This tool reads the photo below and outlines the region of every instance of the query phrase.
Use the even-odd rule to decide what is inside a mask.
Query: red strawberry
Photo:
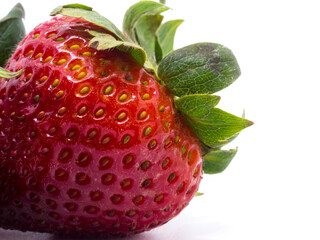
[[[95,41],[102,33],[119,40],[118,32],[105,28],[97,23],[74,17],[58,16],[40,25],[25,37],[9,60],[6,69],[13,72],[23,69],[21,76],[10,79],[0,79],[0,226],[4,228],[54,233],[101,235],[138,233],[163,224],[178,214],[189,202],[196,193],[202,174],[202,167],[200,142],[206,150],[213,148],[199,140],[182,117],[185,113],[181,106],[181,115],[176,109],[173,98],[167,87],[159,83],[155,73],[155,69],[143,67],[135,55],[127,48],[114,47],[106,50],[100,50],[102,41]],[[148,55],[151,65],[156,61]],[[85,13],[91,9],[79,9]],[[165,71],[158,74],[164,76]]]

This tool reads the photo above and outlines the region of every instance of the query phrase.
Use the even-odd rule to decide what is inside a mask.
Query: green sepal
[[[64,8],[76,8],[85,10],[90,11],[94,10],[92,9],[93,8],[82,4],[74,3],[76,4],[71,4],[63,5]]]
[[[237,153],[237,149],[232,149],[228,150],[213,150],[211,151],[203,157],[203,169],[204,173],[209,174],[215,174],[223,172],[227,167],[230,163],[236,154]]]
[[[198,197],[204,195],[204,193],[198,192],[195,194],[195,197]]]
[[[19,3],[15,5],[15,6],[8,14],[8,15],[0,20],[0,53],[1,51],[0,60],[0,67],[4,67],[7,61],[11,55],[14,51],[18,43],[22,40],[25,35],[25,28],[21,18],[25,18],[25,13],[23,8],[21,4]]]
[[[11,72],[1,67],[0,68],[0,77],[3,78],[9,79],[14,78],[20,76],[23,70],[19,70],[18,72]]]
[[[171,93],[176,96],[181,96],[193,94],[211,94],[221,90],[235,81],[240,75],[240,69],[233,53],[227,48],[219,44],[213,43],[196,43],[172,52],[161,61],[158,68],[158,75],[166,84]]]
[[[157,43],[159,47],[156,52],[156,58],[157,62],[159,62],[166,56],[171,52],[173,51],[174,41],[175,34],[177,29],[183,22],[183,20],[172,20],[162,24],[157,30],[156,34],[157,38]]]
[[[106,18],[94,11],[92,11],[92,8],[81,4],[70,4],[68,5],[60,6],[56,8],[52,11],[50,15],[53,16],[59,14],[71,17],[77,18],[81,18],[96,25],[104,28],[113,34],[119,39],[125,41],[126,39],[125,37],[117,27],[110,21]]]
[[[161,3],[150,1],[140,1],[130,7],[126,12],[123,21],[123,30],[124,32],[131,41],[138,43],[138,41],[136,33],[136,26],[139,21],[143,16],[150,15],[157,15],[169,9],[169,8]]]
[[[19,19],[25,18],[25,14],[23,6],[19,3],[17,4],[16,4],[8,14],[8,15],[1,19],[0,22],[1,23],[7,21],[7,20],[16,19],[16,18]]]
[[[146,52],[149,60],[156,70],[157,67],[155,54],[156,48],[155,50],[156,42],[156,32],[160,25],[163,19],[162,15],[156,14],[158,15],[146,15],[140,18],[136,25],[136,37],[139,44]]]
[[[130,53],[132,56],[137,62],[139,64],[143,66],[147,69],[153,71],[152,65],[148,62],[147,58],[146,53],[140,46],[136,44],[131,42],[118,40],[112,36],[113,35],[92,31],[87,31],[93,36],[95,36],[90,40],[89,45],[92,47],[97,49],[98,50],[105,50],[109,49],[116,48],[121,51]]]
[[[214,148],[217,149],[215,148],[219,149],[233,141],[236,137],[237,138],[240,133],[241,132],[239,132],[235,134],[222,140],[219,140],[215,143]]]
[[[227,142],[230,138],[239,133],[240,131],[253,124],[252,122],[246,119],[238,117],[215,107],[218,102],[220,98],[216,96],[212,95],[204,94],[195,94],[181,97],[175,100],[175,104],[177,108],[180,112],[190,127],[201,142],[207,146],[211,148],[216,148]]]

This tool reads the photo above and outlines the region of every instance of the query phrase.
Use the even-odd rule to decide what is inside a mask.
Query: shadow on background
[[[160,240],[159,236],[155,236],[158,234],[153,234],[149,232],[131,236],[125,238],[123,237],[114,237],[110,238],[102,237],[81,237],[77,236],[73,237],[69,236],[56,235],[45,233],[44,233],[22,232],[13,230],[6,230],[0,229],[0,239],[3,240],[123,240],[121,239],[130,240]]]

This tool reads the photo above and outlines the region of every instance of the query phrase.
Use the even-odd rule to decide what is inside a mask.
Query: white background
[[[218,93],[222,98],[218,106],[223,109],[239,116],[245,110],[247,118],[255,122],[255,125],[243,131],[238,138],[231,144],[229,148],[239,147],[239,151],[233,161],[224,173],[211,176],[205,175],[199,190],[205,195],[193,199],[189,206],[176,218],[158,229],[129,238],[133,240],[246,240],[320,239],[320,199],[319,195],[320,175],[319,138],[320,134],[319,99],[320,83],[320,7],[317,0],[270,0],[266,1],[248,0],[167,0],[167,5],[173,9],[163,14],[167,20],[178,18],[186,20],[177,31],[175,49],[197,42],[203,41],[221,43],[232,49],[237,58],[242,71],[241,77],[230,87]],[[21,0],[26,12],[25,26],[28,32],[39,23],[49,19],[49,12],[59,4],[73,3],[73,1],[33,1]],[[123,16],[128,6],[136,2],[127,0],[109,1],[83,0],[78,2],[91,6],[121,28]],[[0,239],[48,239],[53,240],[60,239],[49,234],[19,233],[12,231],[0,231]],[[0,18],[6,15],[17,1],[1,0]]]

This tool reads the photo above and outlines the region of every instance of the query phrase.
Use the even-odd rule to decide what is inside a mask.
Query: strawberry
[[[163,4],[143,0],[129,9],[124,20],[124,35],[110,22],[86,6],[75,4],[57,8],[51,15],[59,15],[38,26],[23,39],[7,63],[6,70],[1,69],[0,92],[0,222],[1,228],[75,235],[125,235],[145,231],[166,223],[180,212],[196,194],[206,164],[209,173],[221,172],[229,164],[236,150],[221,150],[222,146],[233,139],[244,128],[252,124],[249,120],[230,115],[214,107],[221,98],[202,92],[201,88],[189,86],[185,83],[184,74],[175,71],[187,62],[178,60],[186,56],[198,57],[214,65],[214,70],[208,65],[211,73],[228,70],[227,76],[214,84],[215,91],[219,90],[221,80],[225,82],[222,88],[232,83],[240,72],[232,55],[219,45],[203,44],[172,51],[173,42],[164,37],[168,29],[174,32],[181,22],[177,21],[160,24],[162,19],[161,12],[167,9]],[[231,56],[234,60],[227,66],[218,64]],[[212,57],[207,56],[211,49],[220,51]],[[212,127],[207,131],[201,124],[205,123]],[[179,92],[179,84],[187,88]],[[187,57],[185,61],[195,61]]]

